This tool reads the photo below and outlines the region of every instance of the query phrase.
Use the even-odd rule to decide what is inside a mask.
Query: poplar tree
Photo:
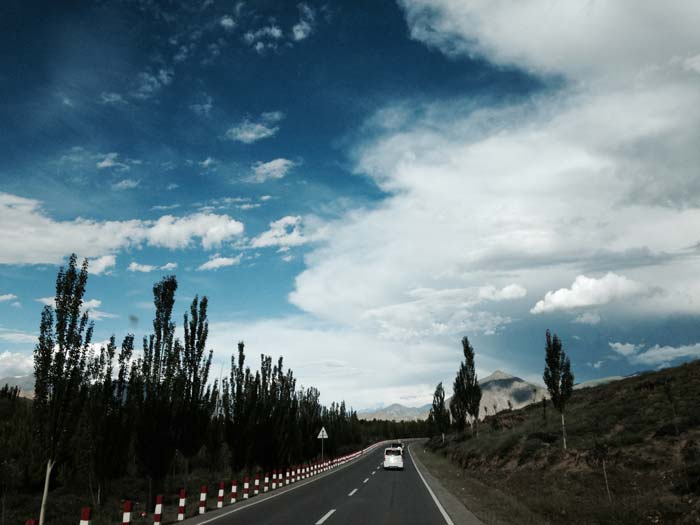
[[[434,394],[431,411],[430,414],[438,432],[443,433],[449,428],[449,413],[445,406],[445,392],[441,381],[436,387]]]
[[[45,306],[42,312],[39,339],[34,351],[35,391],[33,406],[37,436],[46,466],[39,524],[44,525],[50,480],[55,465],[65,459],[70,450],[86,396],[85,382],[87,358],[92,337],[93,325],[89,321],[88,313],[81,311],[88,277],[88,264],[86,259],[78,270],[76,254],[71,254],[67,268],[61,267],[57,276],[54,306]]]
[[[546,355],[545,359],[546,363],[543,378],[549,392],[552,403],[556,409],[560,412],[561,416],[563,443],[564,450],[568,449],[567,448],[565,418],[565,408],[568,401],[572,394],[573,389],[574,377],[571,371],[570,360],[563,350],[561,341],[556,334],[552,335],[548,329],[546,332]]]

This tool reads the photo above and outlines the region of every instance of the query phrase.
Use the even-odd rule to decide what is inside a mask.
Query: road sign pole
[[[324,451],[324,438],[321,439],[322,443],[321,460],[323,463]]]

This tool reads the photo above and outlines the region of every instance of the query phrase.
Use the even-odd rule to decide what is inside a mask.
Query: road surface
[[[234,525],[244,523],[248,525],[321,525],[396,524],[443,525],[447,523],[418,473],[408,451],[404,455],[404,471],[384,471],[381,465],[383,458],[383,447],[379,447],[354,461],[329,473],[322,477],[318,476],[305,485],[299,484],[290,491],[277,493],[273,492],[250,500],[247,506],[233,506],[187,521],[192,524]]]

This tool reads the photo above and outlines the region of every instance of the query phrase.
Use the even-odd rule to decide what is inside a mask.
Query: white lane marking
[[[270,493],[261,499],[246,500],[248,502],[243,506],[233,508],[204,521],[198,522],[198,525],[204,525],[234,513],[239,512],[256,505],[270,500],[301,488],[309,484],[341,471],[347,467],[368,457],[368,454],[381,445],[381,442],[369,447],[366,453],[361,455],[357,458],[338,468],[330,471],[318,477],[312,478],[301,483],[291,485],[289,489],[274,493]]]
[[[358,490],[357,488],[353,489],[348,495],[349,496],[353,496]]]
[[[332,509],[321,518],[317,521],[315,525],[322,525],[336,510],[337,509]]]
[[[454,525],[454,523],[449,516],[442,505],[437,498],[432,490],[427,483],[417,466],[416,466],[411,453],[410,446],[408,446],[408,450],[411,460],[414,464],[415,470],[418,474],[420,478],[423,482],[430,495],[438,508],[444,519],[447,525]]]
[[[363,483],[367,483],[369,479],[370,478],[366,478],[363,482]]]
[[[376,473],[376,471],[374,471],[370,474],[373,475],[377,474]]]

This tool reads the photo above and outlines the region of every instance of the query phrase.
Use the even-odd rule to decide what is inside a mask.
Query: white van
[[[384,456],[383,469],[397,469],[404,470],[403,457],[401,448],[397,447],[392,447],[384,449]]]

